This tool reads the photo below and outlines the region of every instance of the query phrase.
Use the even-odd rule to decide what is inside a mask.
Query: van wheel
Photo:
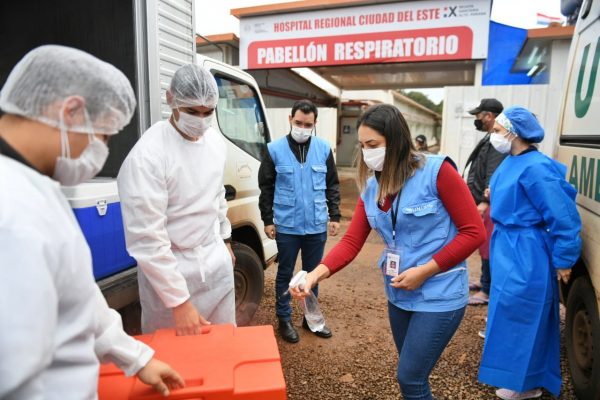
[[[566,317],[566,341],[569,366],[574,388],[578,399],[585,400],[600,400],[600,323],[595,293],[592,285],[586,275],[576,279],[568,293]]]
[[[234,270],[236,314],[236,322],[238,326],[244,326],[250,323],[260,303],[263,294],[264,282],[264,275],[263,266],[257,254],[247,245],[241,243],[233,242],[232,248],[236,258],[236,264]]]

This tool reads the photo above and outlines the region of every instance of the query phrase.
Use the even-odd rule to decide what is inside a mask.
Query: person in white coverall
[[[217,84],[210,72],[201,66],[190,64],[179,68],[175,73],[166,94],[172,114],[169,120],[157,122],[145,132],[128,155],[119,172],[118,181],[128,252],[137,261],[140,298],[142,309],[142,331],[146,333],[162,328],[175,328],[179,335],[198,334],[202,325],[213,323],[235,323],[235,301],[233,267],[235,260],[230,246],[231,226],[226,216],[227,206],[223,181],[226,156],[226,146],[220,134],[211,126],[218,100]]]
[[[91,178],[101,169],[108,155],[107,139],[129,123],[135,107],[135,97],[127,78],[114,67],[82,51],[62,46],[42,46],[31,51],[14,67],[0,93],[0,108],[4,114],[0,119],[0,399],[93,399],[97,397],[99,362],[114,362],[128,375],[136,374],[144,382],[152,385],[164,395],[169,393],[168,389],[183,386],[183,381],[171,367],[153,358],[154,350],[124,333],[119,314],[109,308],[93,278],[90,250],[59,184],[74,185]]]

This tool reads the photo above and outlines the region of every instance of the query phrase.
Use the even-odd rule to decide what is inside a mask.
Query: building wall
[[[214,45],[209,45],[197,47],[197,53],[214,59],[228,64],[234,66],[239,66],[239,51],[231,46],[219,44]],[[222,51],[218,50],[222,48]]]
[[[426,135],[429,146],[439,144],[435,138],[439,136],[439,122],[433,115],[408,101],[403,101],[402,97],[394,96],[391,91],[375,90],[373,91],[345,91],[341,94],[345,100],[365,101],[366,98],[371,102],[378,102],[392,104],[398,108],[405,118],[409,127],[413,139],[420,134]],[[337,165],[346,167],[352,166],[358,146],[358,136],[356,126],[358,116],[362,110],[355,106],[349,107],[343,106],[338,137],[338,152]]]
[[[563,94],[570,41],[566,40],[555,40],[552,45],[552,51],[549,69],[549,84],[491,86],[446,87],[444,105],[442,131],[442,145],[441,152],[449,156],[456,162],[458,167],[462,170],[470,153],[478,142],[486,134],[475,130],[473,117],[467,111],[477,106],[482,98],[496,98],[503,103],[504,107],[519,105],[525,107],[535,114],[545,130],[545,138],[539,145],[539,150],[552,157],[557,143],[556,133],[558,126],[560,110],[560,104]]]
[[[428,145],[437,144],[437,137],[439,122],[430,114],[410,104],[401,101],[395,98],[394,101],[394,105],[398,108],[405,118],[409,127],[413,139],[419,135],[424,135],[427,139]]]
[[[451,157],[462,172],[469,155],[486,133],[475,130],[474,117],[467,111],[476,107],[482,98],[496,98],[506,107],[517,105],[525,107],[535,114],[546,131],[546,137],[539,146],[541,151],[551,156],[553,152],[555,141],[554,133],[557,127],[560,104],[560,88],[544,85],[514,85],[510,86],[449,87],[445,89],[445,104],[443,116],[441,152]]]
[[[374,102],[387,103],[391,104],[393,101],[393,96],[391,90],[343,90],[340,95],[343,100],[368,100]]]

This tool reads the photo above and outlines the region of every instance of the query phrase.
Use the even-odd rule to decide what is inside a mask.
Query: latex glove
[[[340,227],[340,223],[338,222],[329,222],[329,234],[332,236],[337,236],[338,232],[339,234]]]
[[[232,265],[235,266],[236,262],[236,258],[232,248],[231,243],[226,243],[226,247],[227,247],[230,253],[232,261]]]
[[[151,386],[164,397],[169,396],[170,390],[175,389],[182,388],[185,386],[185,382],[178,373],[167,364],[157,359],[153,358],[137,373],[138,378],[144,383]]]
[[[570,279],[571,273],[571,269],[569,268],[565,269],[558,269],[556,270],[557,274],[557,277],[559,281],[562,280],[566,285]]]
[[[206,325],[210,325],[211,323],[202,317],[197,311],[193,304],[188,300],[180,305],[172,309],[176,332],[177,336],[196,335],[200,334],[201,326]]]
[[[268,225],[264,227],[264,231],[268,238],[273,239],[275,239],[276,235],[276,230],[275,225]]]

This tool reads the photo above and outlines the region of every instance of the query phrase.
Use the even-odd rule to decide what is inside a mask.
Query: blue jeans
[[[413,312],[403,310],[388,302],[388,312],[393,336],[399,355],[397,377],[404,400],[429,400],[433,399],[429,385],[429,376],[439,358],[460,324],[465,312],[465,307],[457,310],[446,312]]]
[[[283,295],[288,289],[289,283],[293,276],[296,260],[299,252],[301,251],[302,263],[302,269],[310,273],[319,264],[322,259],[327,238],[327,232],[317,234],[297,235],[276,232],[276,240],[278,251],[278,267],[276,279],[276,314],[279,319],[285,321],[291,321],[292,309],[290,303],[290,293]],[[314,286],[313,291],[318,296],[318,286]]]
[[[491,281],[490,267],[490,263],[489,259],[485,259],[481,258],[482,264],[482,270],[480,280],[481,287],[481,291],[488,295],[489,295],[490,291]]]

